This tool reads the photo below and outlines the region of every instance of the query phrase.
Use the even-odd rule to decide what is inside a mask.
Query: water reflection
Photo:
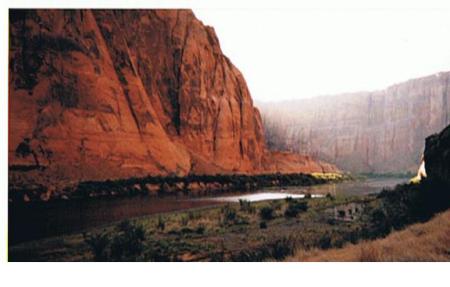
[[[305,194],[286,193],[282,192],[262,192],[258,193],[234,196],[228,196],[208,198],[205,200],[209,200],[225,202],[239,202],[240,200],[244,200],[252,202],[267,200],[272,200],[285,199],[289,197],[296,199],[297,198],[304,198]],[[313,198],[324,197],[324,195],[320,194],[314,194],[310,196]]]

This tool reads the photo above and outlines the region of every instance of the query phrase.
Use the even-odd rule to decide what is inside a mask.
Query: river
[[[18,204],[10,203],[8,208],[9,232],[9,244],[13,245],[22,242],[77,232],[129,218],[133,218],[153,214],[219,205],[229,202],[236,202],[240,199],[252,201],[283,199],[287,197],[300,198],[307,194],[311,194],[313,198],[324,196],[328,193],[332,195],[357,196],[380,192],[385,187],[392,187],[409,179],[405,178],[385,178],[379,177],[331,184],[319,185],[307,187],[290,187],[286,189],[264,189],[251,192],[236,192],[218,193],[201,196],[175,195],[155,196],[142,196],[115,198],[101,198],[97,199],[23,203]]]

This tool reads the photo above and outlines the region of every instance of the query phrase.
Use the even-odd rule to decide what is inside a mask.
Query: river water
[[[406,178],[371,178],[363,180],[357,180],[333,184],[329,184],[306,187],[290,187],[286,189],[266,189],[250,192],[235,192],[219,193],[200,196],[176,195],[154,196],[142,196],[119,198],[107,198],[82,200],[9,204],[8,212],[9,226],[9,245],[47,237],[79,232],[92,227],[100,226],[125,219],[167,212],[219,205],[229,202],[236,202],[241,199],[252,201],[283,199],[287,197],[300,198],[310,193],[313,197],[322,197],[329,193],[333,195],[360,196],[379,192],[385,187],[392,187],[409,179]]]

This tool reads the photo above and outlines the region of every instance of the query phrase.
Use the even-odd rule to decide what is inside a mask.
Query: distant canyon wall
[[[340,168],[354,172],[381,173],[394,173],[415,172],[424,150],[424,139],[429,135],[439,131],[450,123],[450,95],[449,86],[450,72],[445,72],[409,81],[391,86],[384,90],[344,94],[267,104],[259,103],[265,129],[267,146],[273,150],[289,150],[308,154],[316,158],[336,164]]]

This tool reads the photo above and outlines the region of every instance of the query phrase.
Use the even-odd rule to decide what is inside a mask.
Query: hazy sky
[[[206,24],[214,27],[220,41],[222,50],[241,71],[246,79],[253,98],[262,101],[272,101],[364,90],[382,89],[391,84],[413,78],[450,70],[450,10],[419,10],[393,9],[371,10],[367,9],[345,10],[324,10],[312,9],[308,10],[282,9],[194,9],[196,16]]]

